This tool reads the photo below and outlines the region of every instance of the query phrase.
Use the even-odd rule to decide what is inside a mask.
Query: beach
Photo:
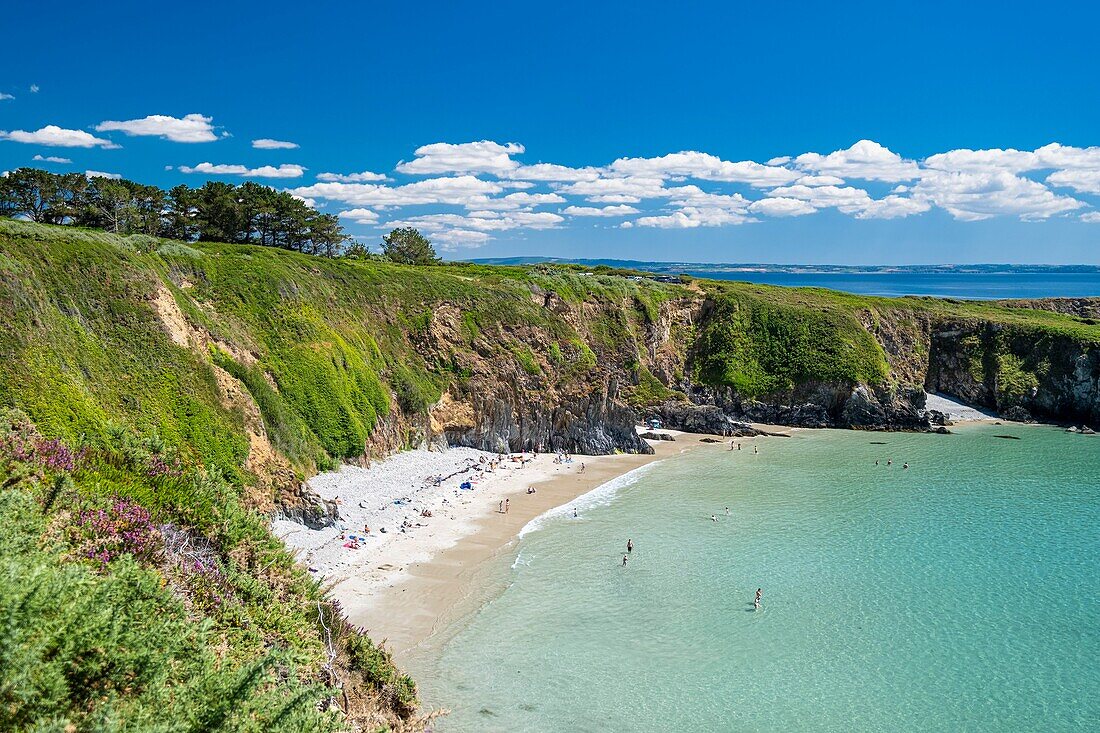
[[[530,521],[628,472],[690,449],[729,450],[729,438],[664,431],[675,439],[650,441],[655,453],[560,457],[552,454],[512,454],[489,469],[501,456],[468,448],[451,448],[445,451],[414,450],[395,454],[366,468],[350,466],[314,477],[308,484],[321,498],[336,501],[340,518],[335,526],[315,530],[293,521],[275,520],[273,530],[340,602],[349,619],[384,644],[399,660],[467,608],[463,601],[475,599],[477,571],[510,545]],[[737,438],[746,446],[760,438]],[[508,502],[508,512],[501,512],[501,502]],[[774,433],[774,426],[760,426]]]

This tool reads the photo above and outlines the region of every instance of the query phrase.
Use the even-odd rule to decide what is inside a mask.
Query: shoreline
[[[507,460],[494,471],[466,470],[437,487],[421,480],[423,467],[476,465],[493,454],[454,447],[445,452],[410,451],[392,456],[367,469],[349,467],[313,478],[309,485],[326,500],[340,497],[341,524],[316,531],[286,520],[275,521],[273,530],[327,587],[327,592],[341,604],[350,621],[364,630],[404,667],[413,653],[480,604],[486,584],[478,582],[482,573],[496,566],[493,561],[514,545],[530,522],[632,471],[670,457],[701,448],[729,450],[729,440],[750,444],[767,436],[732,438],[666,430],[675,440],[648,441],[655,453],[572,457],[572,463],[555,463],[555,456],[525,454],[523,463]],[[414,515],[423,507],[433,515],[415,522],[404,533],[391,526],[383,536],[375,526],[369,536],[355,530],[365,515],[376,521],[383,516],[394,526],[400,516]],[[359,549],[345,547],[339,525],[361,540]],[[467,477],[475,481],[473,490],[458,490],[458,484]],[[769,432],[789,434],[790,428],[760,425]],[[394,494],[411,500],[399,505],[389,504]],[[499,512],[500,503],[508,500],[509,512]]]

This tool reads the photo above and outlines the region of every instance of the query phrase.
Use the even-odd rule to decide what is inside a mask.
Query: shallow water
[[[566,509],[534,526],[492,573],[493,598],[460,624],[442,647],[414,661],[425,702],[455,711],[436,726],[439,731],[876,730],[1095,730],[1100,717],[1100,436],[1077,436],[1050,427],[970,426],[951,436],[818,431],[760,440],[761,453],[702,450],[653,465],[615,493],[582,503],[579,520]],[[620,565],[628,536],[636,543],[627,568]],[[764,589],[762,609],[754,612],[751,601],[756,587]]]

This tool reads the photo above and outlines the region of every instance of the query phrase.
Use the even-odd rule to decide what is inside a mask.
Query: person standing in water
[[[715,522],[717,522],[718,521],[716,515],[712,514],[711,520]]]
[[[627,547],[627,552],[631,554],[633,547],[632,539],[628,539],[626,547]]]
[[[576,507],[574,507],[573,512],[573,518],[578,518],[578,515]]]
[[[758,446],[755,446],[754,444],[754,454],[758,454],[759,453]]]
[[[622,566],[624,567],[627,565],[628,557],[625,553],[622,560]]]
[[[762,589],[758,588],[755,595],[754,602],[754,609],[758,611],[761,605],[762,593]]]

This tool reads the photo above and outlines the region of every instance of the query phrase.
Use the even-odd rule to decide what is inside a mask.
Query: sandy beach
[[[400,453],[365,468],[350,466],[314,477],[309,484],[322,498],[338,501],[340,520],[336,526],[315,531],[293,521],[277,520],[272,527],[316,577],[326,582],[351,619],[401,658],[466,609],[465,601],[476,601],[477,571],[511,544],[528,522],[628,472],[667,457],[694,449],[728,450],[729,438],[664,431],[673,435],[674,441],[650,441],[656,452],[646,455],[571,456],[567,462],[554,455],[513,454],[494,464],[500,456],[468,448],[452,448],[442,452],[417,450]],[[748,444],[762,438],[741,438],[737,441]],[[771,433],[786,429],[760,425]]]

